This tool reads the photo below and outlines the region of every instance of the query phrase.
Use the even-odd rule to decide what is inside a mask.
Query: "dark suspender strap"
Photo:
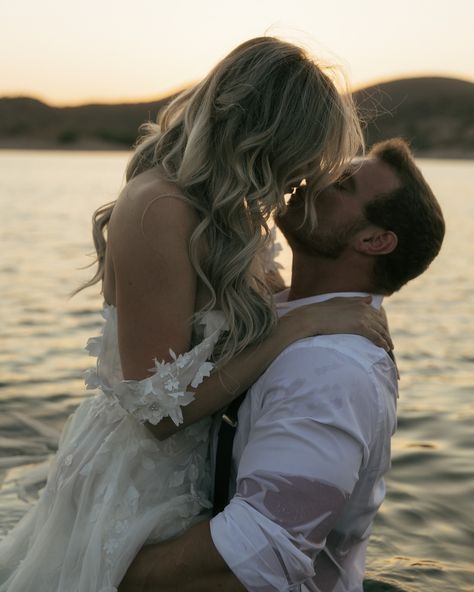
[[[237,427],[237,421],[238,411],[241,404],[245,397],[246,393],[243,393],[228,406],[223,415],[218,435],[218,439],[216,455],[214,487],[213,516],[214,516],[223,510],[229,501],[229,486],[232,458],[233,443]]]
[[[393,350],[390,350],[387,352],[393,363],[395,367],[397,378],[399,380],[400,380],[400,376],[398,367],[395,355],[394,356]]]

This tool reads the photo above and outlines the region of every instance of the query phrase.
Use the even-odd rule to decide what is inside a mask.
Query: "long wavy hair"
[[[126,177],[127,182],[146,170],[159,166],[169,180],[176,183],[199,215],[200,221],[190,240],[189,254],[196,273],[209,290],[211,297],[205,309],[195,313],[198,319],[208,310],[217,307],[224,312],[229,328],[219,350],[218,361],[226,361],[250,344],[258,342],[268,335],[276,320],[270,292],[266,285],[259,257],[269,240],[268,220],[271,214],[285,207],[284,196],[304,180],[311,190],[305,192],[309,200],[314,198],[315,191],[336,179],[362,146],[363,140],[358,118],[349,94],[343,95],[337,89],[330,70],[319,66],[302,48],[273,37],[259,37],[243,43],[224,58],[200,83],[177,96],[160,114],[157,123],[146,123],[127,168]],[[84,287],[90,286],[103,279],[107,227],[115,202],[100,207],[93,215],[93,237],[98,263],[95,275]],[[199,255],[203,243],[207,246],[208,254],[203,261]]]

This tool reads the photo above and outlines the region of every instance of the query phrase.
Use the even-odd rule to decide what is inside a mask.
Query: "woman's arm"
[[[196,276],[188,254],[190,236],[199,220],[193,210],[184,200],[164,195],[156,198],[156,188],[154,194],[148,193],[146,188],[130,193],[118,201],[111,219],[108,232],[108,254],[111,258],[115,282],[115,302],[117,309],[119,351],[124,380],[141,380],[148,377],[155,360],[171,361],[170,348],[179,355],[190,349],[192,326],[192,318],[195,308]]]
[[[195,307],[196,276],[188,255],[189,239],[198,221],[191,207],[180,199],[165,197],[157,198],[144,192],[138,195],[131,193],[117,203],[109,226],[108,243],[109,254],[112,258],[115,277],[115,297],[117,308],[119,350],[124,379],[134,381],[148,378],[156,360],[171,361],[169,349],[181,355],[190,349],[192,327],[191,322]],[[181,408],[183,422],[178,428],[170,417],[162,418],[156,426],[149,422],[145,424],[158,439],[165,439],[180,429],[216,412],[249,387],[287,345],[298,338],[293,328],[285,321],[278,325],[271,337],[259,345],[248,348],[194,389],[189,385],[186,391],[195,392],[195,400]]]
[[[182,409],[183,415],[183,423],[177,427],[170,418],[165,418],[156,425],[146,424],[149,430],[160,440],[166,439],[184,427],[212,414],[229,403],[253,384],[279,354],[293,342],[303,338],[318,334],[349,333],[361,334],[386,349],[393,347],[388,331],[385,327],[382,314],[370,305],[370,297],[365,298],[336,298],[320,303],[308,305],[294,310],[280,318],[276,327],[269,337],[262,342],[248,347],[220,369],[216,370],[195,389],[189,388],[195,395],[195,400]]]

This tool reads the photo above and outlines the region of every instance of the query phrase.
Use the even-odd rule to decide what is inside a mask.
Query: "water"
[[[399,428],[393,442],[393,467],[387,479],[387,498],[377,518],[368,554],[366,591],[418,591],[441,592],[474,590],[473,460],[474,380],[474,279],[473,275],[474,163],[466,161],[432,161],[420,161],[421,167],[438,196],[446,216],[448,231],[442,253],[426,274],[386,301],[400,371]],[[93,288],[69,300],[69,293],[90,275],[90,270],[79,270],[90,260],[85,255],[92,252],[90,217],[95,207],[115,198],[122,185],[127,153],[21,152],[0,152],[0,199],[2,216],[0,262],[1,311],[0,400],[0,535],[14,524],[28,506],[9,490],[10,482],[24,462],[38,464],[54,452],[58,435],[66,418],[84,396],[81,373],[91,363],[82,349],[88,337],[98,332],[101,299]],[[281,254],[287,280],[289,252]],[[42,425],[26,425],[25,417],[40,420]]]

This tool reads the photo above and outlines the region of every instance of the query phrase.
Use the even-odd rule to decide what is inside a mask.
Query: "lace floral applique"
[[[138,507],[138,502],[140,494],[134,486],[130,485],[125,495],[117,505],[115,509],[114,514],[105,535],[102,547],[106,554],[106,560],[108,564],[113,564],[116,551],[120,549],[124,538],[126,538],[131,518],[136,514]],[[103,501],[104,504],[111,499],[110,491],[107,488]]]
[[[261,260],[263,268],[266,273],[275,273],[284,268],[282,265],[276,261],[277,256],[283,249],[282,245],[277,240],[277,235],[276,228],[277,227],[273,226],[270,231],[267,244],[261,253]]]
[[[90,368],[85,371],[84,376],[84,380],[87,390],[93,390],[100,387],[101,385],[97,372],[96,368]]]
[[[167,362],[155,360],[155,366],[150,371],[153,375],[142,380],[122,380],[112,386],[102,383],[97,367],[89,370],[85,373],[85,382],[87,390],[99,388],[107,395],[118,402],[121,407],[142,423],[149,422],[156,425],[165,417],[170,417],[177,426],[183,422],[182,408],[194,400],[194,394],[187,390],[190,386],[195,389],[212,372],[213,364],[207,361],[225,326],[225,320],[223,314],[217,311],[209,311],[202,320],[205,327],[205,338],[191,350],[178,356],[173,350],[169,350],[172,361]],[[87,343],[86,349],[91,356],[100,356],[103,335],[91,338]],[[111,322],[116,322],[111,317],[111,310],[106,308],[105,318]]]

